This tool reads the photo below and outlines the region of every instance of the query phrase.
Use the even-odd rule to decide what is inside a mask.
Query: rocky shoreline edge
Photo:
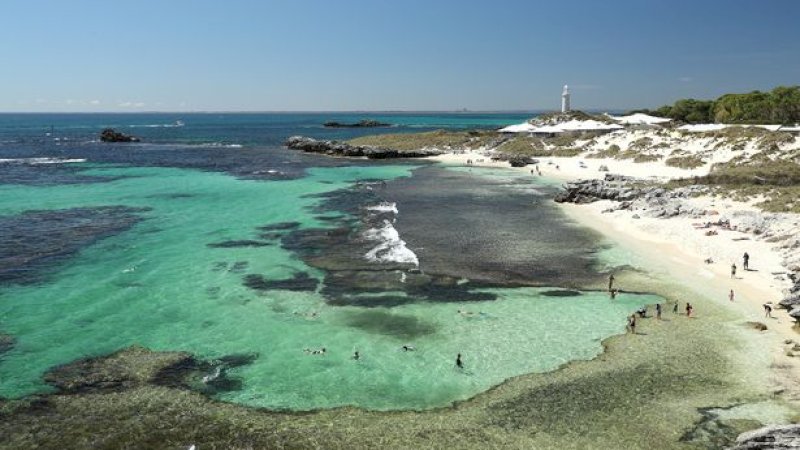
[[[429,149],[425,148],[416,150],[402,151],[394,149],[369,146],[354,145],[344,142],[329,140],[317,140],[309,137],[299,136],[292,136],[283,143],[289,149],[332,156],[355,157],[365,157],[369,159],[419,158],[440,155],[443,151],[435,149]]]

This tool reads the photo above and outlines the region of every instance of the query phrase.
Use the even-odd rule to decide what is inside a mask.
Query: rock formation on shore
[[[106,128],[101,132],[100,137],[101,142],[109,142],[113,143],[122,142],[140,142],[140,138],[133,136],[124,134],[115,130],[111,128]]]
[[[795,424],[793,425],[768,426],[743,433],[736,439],[736,445],[728,450],[750,450],[783,449],[800,448],[800,425]]]
[[[371,159],[406,158],[415,158],[433,156],[443,153],[441,150],[433,149],[422,149],[406,151],[401,151],[393,149],[353,145],[344,142],[332,141],[327,140],[323,141],[301,136],[292,136],[284,143],[288,148],[311,153],[319,153],[334,156],[357,157],[365,157]]]
[[[393,125],[391,124],[369,119],[363,119],[358,122],[354,123],[345,123],[333,121],[325,122],[323,127],[332,128],[368,128],[385,127],[389,127]]]

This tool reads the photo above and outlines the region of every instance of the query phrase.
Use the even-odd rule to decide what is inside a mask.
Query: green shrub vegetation
[[[566,147],[562,148],[560,147],[555,149],[551,152],[552,156],[563,157],[569,157],[576,156],[586,151],[584,148],[572,147]]]
[[[632,159],[636,163],[641,163],[652,162],[660,160],[662,157],[661,155],[651,154],[638,154]]]
[[[684,169],[692,169],[703,166],[705,162],[702,158],[696,155],[690,155],[686,156],[676,156],[668,158],[665,162],[666,166],[676,167]]]
[[[774,160],[765,155],[759,156],[744,162],[742,158],[722,164],[716,164],[708,175],[689,179],[673,181],[667,185],[674,187],[691,183],[708,185],[714,188],[714,192],[718,195],[732,198],[736,200],[746,200],[758,197],[763,197],[762,201],[756,204],[761,209],[772,212],[787,212],[800,213],[800,165],[797,160],[783,158]]]
[[[619,146],[615,144],[613,144],[607,148],[609,149],[599,151],[593,154],[587,155],[587,158],[613,158],[619,155],[621,150]]]
[[[551,151],[546,151],[541,139],[526,137],[517,137],[505,142],[496,149],[496,152],[502,154],[510,156],[551,156]]]
[[[755,91],[741,94],[726,94],[714,100],[681,99],[677,101],[672,105],[666,105],[654,110],[640,110],[636,111],[663,117],[668,117],[678,121],[690,123],[714,123],[763,124],[790,124],[800,122],[800,86],[779,86],[768,92]]]

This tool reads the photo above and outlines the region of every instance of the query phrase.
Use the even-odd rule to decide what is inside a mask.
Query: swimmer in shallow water
[[[402,346],[402,350],[407,352],[410,351],[414,351],[417,349],[413,346],[407,344]]]
[[[327,348],[323,347],[322,348],[314,350],[313,350],[309,348],[304,349],[305,354],[318,355],[325,355],[326,353],[326,349]]]

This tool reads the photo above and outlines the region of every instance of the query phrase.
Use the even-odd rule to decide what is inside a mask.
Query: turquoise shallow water
[[[304,179],[277,181],[247,181],[219,173],[166,168],[145,168],[86,165],[83,175],[126,177],[105,183],[48,186],[0,185],[0,215],[11,216],[30,210],[115,205],[151,208],[134,228],[86,247],[39,284],[0,287],[0,329],[17,337],[17,346],[0,361],[0,396],[16,397],[48,389],[40,377],[49,367],[83,357],[107,353],[135,343],[157,350],[187,350],[207,359],[234,353],[258,353],[254,363],[231,370],[229,375],[243,379],[242,389],[221,394],[222,399],[255,406],[303,410],[349,405],[378,409],[419,409],[446,405],[472,396],[515,375],[552,370],[571,360],[592,358],[602,350],[601,339],[624,330],[625,316],[642,304],[660,300],[653,296],[622,296],[612,303],[604,293],[585,292],[574,297],[551,297],[538,288],[491,289],[500,299],[489,302],[416,303],[392,308],[330,307],[316,292],[252,291],[241,284],[245,273],[260,273],[269,279],[285,279],[300,271],[321,276],[280,246],[245,248],[210,248],[206,244],[252,236],[256,226],[295,220],[303,227],[323,227],[309,209],[321,200],[308,196],[346,187],[359,179],[387,179],[410,176],[411,166],[312,168]],[[303,349],[327,348],[326,356],[308,355]],[[455,369],[455,354],[462,353],[466,369]],[[416,352],[401,351],[403,344],[416,346]],[[356,362],[350,357],[356,349],[363,356]]]

